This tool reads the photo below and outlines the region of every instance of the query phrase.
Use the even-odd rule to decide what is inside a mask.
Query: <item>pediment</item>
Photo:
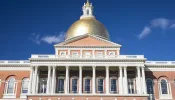
[[[121,47],[121,45],[115,43],[99,37],[94,36],[87,34],[73,38],[69,40],[67,40],[61,43],[54,45],[57,46],[102,46],[103,48],[103,46],[107,47],[110,46]]]

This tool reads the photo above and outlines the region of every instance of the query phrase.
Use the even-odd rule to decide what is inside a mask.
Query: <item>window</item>
[[[89,52],[85,52],[85,58],[90,58],[91,57],[91,53]]]
[[[15,86],[16,88],[15,83],[16,83],[14,78],[10,78],[6,83],[6,94],[15,94]]]
[[[84,87],[84,92],[89,93],[90,93],[90,78],[85,78],[84,81],[85,86]]]
[[[87,15],[89,15],[89,9],[87,9]]]
[[[97,52],[97,54],[95,54],[99,57],[102,57],[103,56],[103,52]]]
[[[98,88],[98,92],[101,93],[105,92],[104,91],[104,87],[103,89],[104,83],[104,79],[103,78],[99,78],[97,82],[99,82],[97,84]]]
[[[135,92],[135,83],[134,79],[128,79],[128,93],[130,94],[134,94]]]
[[[167,89],[167,84],[166,80],[162,79],[161,82],[161,90],[162,94],[168,94],[168,89],[167,91],[168,87]]]
[[[58,83],[57,87],[58,85],[57,89],[57,93],[64,93],[64,78],[58,78],[58,80],[57,85]]]
[[[147,79],[146,83],[147,85],[147,93],[150,94],[154,94],[153,85],[153,80],[151,79]]]
[[[117,91],[117,84],[116,86],[117,80],[115,78],[111,78],[110,81],[110,90],[112,93],[116,93]]]
[[[73,52],[72,55],[74,57],[78,57],[78,52]]]
[[[60,56],[65,56],[66,54],[66,52],[65,51],[61,51],[60,54]]]
[[[40,78],[39,83],[39,93],[46,93],[46,88],[47,82],[47,78]]]
[[[77,93],[77,81],[78,79],[73,78],[72,81],[72,91],[73,93]]]
[[[25,94],[29,92],[28,91],[29,79],[28,78],[24,78],[22,81],[22,88],[21,93]]]
[[[155,100],[154,97],[154,93],[153,84],[153,80],[151,79],[147,79],[146,83],[147,87],[147,92],[149,95],[148,100]]]
[[[109,56],[114,56],[115,54],[115,52],[109,52]]]

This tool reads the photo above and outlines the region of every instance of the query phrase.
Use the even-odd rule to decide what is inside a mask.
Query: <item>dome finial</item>
[[[90,6],[89,0],[87,0],[86,5],[86,6]]]
[[[83,14],[80,18],[80,19],[85,18],[86,18],[89,17],[87,18],[92,17],[90,18],[95,18],[93,15],[93,8],[92,3],[89,2],[89,0],[86,1],[88,2],[84,3],[84,4],[83,8],[82,6]]]

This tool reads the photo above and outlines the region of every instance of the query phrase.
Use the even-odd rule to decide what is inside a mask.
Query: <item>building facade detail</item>
[[[43,54],[39,55],[33,53],[29,59],[29,60],[20,61],[14,60],[0,60],[0,99],[3,100],[175,100],[175,86],[174,88],[175,81],[175,61],[149,61],[142,55],[126,55],[120,54],[121,45],[110,41],[108,32],[104,25],[95,19],[93,12],[93,8],[92,4],[88,1],[82,6],[83,13],[79,21],[75,22],[70,28],[66,34],[66,39],[62,42],[54,45],[55,54],[47,55]]]

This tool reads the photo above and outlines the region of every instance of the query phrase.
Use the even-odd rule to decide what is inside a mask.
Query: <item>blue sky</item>
[[[0,60],[25,60],[30,58],[31,54],[54,54],[54,44],[63,40],[64,33],[65,33],[72,23],[79,19],[82,14],[82,4],[87,0],[1,0],[0,5],[0,47],[1,45],[0,54]],[[173,0],[89,0],[93,3],[95,16],[100,21],[106,26],[110,34],[111,41],[118,43],[122,45],[121,54],[131,55],[144,54],[148,60],[175,60],[175,1]]]

